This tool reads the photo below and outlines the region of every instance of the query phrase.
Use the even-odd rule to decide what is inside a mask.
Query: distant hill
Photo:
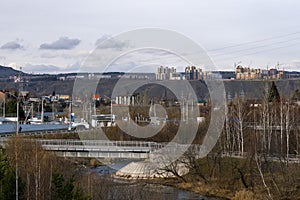
[[[9,78],[9,76],[13,76],[18,75],[20,71],[14,69],[10,67],[1,66],[0,64],[0,78]],[[25,73],[21,72],[22,75],[25,75],[23,74]]]
[[[224,84],[226,92],[226,98],[231,99],[237,96],[244,96],[245,99],[262,99],[266,91],[267,85],[267,81],[259,80],[255,81],[235,80],[225,80]],[[35,79],[24,84],[24,89],[28,91],[36,96],[45,95],[50,95],[54,90],[58,94],[66,94],[71,95],[73,91],[74,80],[68,80],[64,81],[48,78],[49,79],[44,78],[42,79]],[[280,94],[288,98],[293,94],[295,90],[300,88],[300,79],[293,80],[280,80],[274,81],[277,87]],[[155,96],[161,98],[167,97],[171,99],[174,97],[171,91],[165,89],[161,86],[157,84],[149,84],[151,85],[142,86],[135,92],[142,92],[142,90],[149,90],[149,97],[152,98]],[[111,96],[112,91],[117,83],[118,79],[101,79],[97,88],[96,92],[102,96]],[[199,99],[204,99],[209,96],[208,90],[204,82],[200,81],[189,81]],[[18,84],[16,83],[5,81],[0,82],[0,89],[18,88]],[[128,84],[129,83],[137,80],[128,80]],[[123,85],[125,89],[128,85],[124,83]],[[271,84],[271,81],[268,83]]]
[[[78,73],[54,74],[28,74],[21,72],[22,77],[26,80],[23,85],[24,89],[37,96],[50,94],[54,91],[58,94],[67,94],[71,95],[73,91],[74,81],[73,79],[63,81],[57,78],[64,75],[69,76],[74,76]],[[226,92],[226,98],[231,99],[237,96],[243,96],[247,99],[262,99],[266,91],[268,81],[264,80],[231,80],[235,72],[221,72],[223,79]],[[280,80],[276,80],[275,82],[280,94],[286,97],[290,97],[296,89],[300,89],[300,72],[290,72],[286,75],[292,79]],[[17,76],[20,72],[10,67],[5,67],[0,65],[0,90],[11,88],[18,88],[19,84],[12,81],[5,80],[11,76]],[[142,90],[149,90],[149,97],[151,98],[155,97],[162,98],[166,97],[171,99],[174,98],[172,92],[157,84],[149,84],[138,89],[136,92],[142,93]],[[118,80],[117,78],[113,78],[111,79],[101,79],[97,88],[96,94],[97,93],[103,96],[110,96]],[[204,99],[208,97],[209,93],[204,81],[189,81],[199,99]],[[111,77],[117,77],[123,73],[114,72],[116,73],[110,73]],[[127,80],[128,84],[138,80]],[[126,82],[122,82],[125,89],[127,86]],[[86,72],[81,74],[87,76]]]

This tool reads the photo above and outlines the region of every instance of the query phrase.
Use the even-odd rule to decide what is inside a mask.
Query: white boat
[[[32,118],[31,118],[27,121],[31,124],[42,124],[43,123],[42,119],[41,119],[34,117]]]
[[[84,120],[80,122],[71,122],[69,126],[68,130],[72,130],[76,129],[79,130],[77,129],[81,130],[85,129],[89,129],[90,127],[89,123]]]

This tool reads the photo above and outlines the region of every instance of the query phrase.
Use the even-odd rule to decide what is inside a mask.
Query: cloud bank
[[[57,72],[61,70],[61,68],[53,65],[39,64],[33,64],[27,63],[24,68],[24,71],[28,72],[41,73],[53,73]]]
[[[14,50],[19,49],[23,49],[23,46],[17,42],[15,41],[10,41],[12,42],[8,42],[1,46],[0,48],[3,49]]]
[[[104,35],[95,42],[95,46],[96,44],[97,48],[104,49],[109,49],[122,50],[124,48],[128,47],[128,41],[120,41],[113,38],[108,35]]]
[[[40,49],[57,50],[69,50],[75,48],[81,41],[78,39],[73,39],[66,37],[60,37],[58,40],[51,43],[44,43],[40,45]]]

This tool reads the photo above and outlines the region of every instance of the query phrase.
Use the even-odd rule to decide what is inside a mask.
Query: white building
[[[156,79],[157,80],[173,80],[173,77],[176,77],[176,68],[172,67],[165,67],[161,66],[157,68]]]

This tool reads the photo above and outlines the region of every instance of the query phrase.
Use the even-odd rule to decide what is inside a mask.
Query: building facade
[[[267,68],[267,70],[259,68],[254,68],[244,67],[240,65],[238,66],[237,66],[235,71],[236,73],[236,79],[244,80],[261,79],[283,79],[284,77],[285,72],[283,70],[279,70],[275,68],[273,68],[269,70]]]
[[[185,69],[186,80],[201,80],[202,78],[202,70],[199,68],[194,67],[196,66],[187,66]]]
[[[176,68],[172,67],[165,67],[161,66],[157,68],[156,79],[157,80],[173,80],[176,75]]]

